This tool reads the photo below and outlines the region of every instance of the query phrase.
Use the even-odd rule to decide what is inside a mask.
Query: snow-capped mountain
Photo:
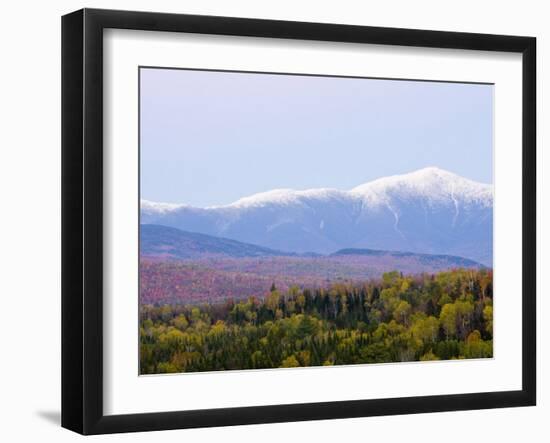
[[[455,255],[472,259],[492,266],[492,218],[493,196],[492,185],[478,183],[441,169],[430,167],[407,174],[387,177],[366,183],[348,191],[332,189],[315,189],[299,191],[288,189],[278,189],[242,198],[229,205],[203,208],[145,201],[141,201],[141,222],[170,226],[189,231],[228,238],[274,249],[300,253],[305,252],[330,253],[345,248],[364,248]]]

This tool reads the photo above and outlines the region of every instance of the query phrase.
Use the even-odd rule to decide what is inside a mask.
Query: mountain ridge
[[[143,222],[170,226],[189,231],[224,237],[273,249],[302,253],[308,251],[325,254],[344,248],[364,248],[388,250],[406,250],[420,253],[457,255],[492,266],[492,208],[493,202],[492,185],[475,182],[439,168],[429,167],[408,174],[386,177],[369,182],[347,191],[325,188],[304,190],[278,189],[242,198],[228,205],[199,208],[183,205],[142,201],[141,218]]]
[[[292,256],[297,255],[289,252],[278,251],[263,247],[220,237],[216,237],[205,234],[190,232],[167,226],[152,224],[141,224],[140,229],[140,255],[180,258],[198,258],[210,256],[251,257],[284,256]]]
[[[346,248],[336,251],[328,256],[333,257],[354,255],[361,256],[379,256],[402,257],[414,257],[419,259],[442,260],[454,261],[454,264],[458,267],[475,267],[486,268],[483,264],[477,262],[463,257],[445,254],[432,254],[418,253],[406,251],[392,251],[371,249]]]
[[[435,193],[451,186],[450,192],[457,192],[486,203],[492,203],[492,185],[471,180],[437,167],[427,167],[405,174],[394,175],[378,178],[357,186],[349,190],[339,190],[335,188],[313,188],[302,190],[297,190],[290,188],[278,188],[253,194],[239,199],[229,204],[208,206],[203,208],[195,207],[186,204],[174,203],[155,202],[148,200],[142,200],[142,207],[149,211],[168,212],[183,208],[210,209],[220,209],[250,206],[261,203],[289,203],[295,198],[302,197],[306,198],[357,197],[370,197],[373,192],[386,192],[388,188],[395,188],[399,185],[410,188],[429,190]],[[430,189],[426,189],[427,184],[431,185]],[[442,187],[442,183],[448,185]]]
[[[438,254],[425,254],[406,251],[394,251],[350,248],[342,249],[326,255],[314,254],[298,254],[290,252],[274,250],[251,244],[220,237],[185,231],[167,226],[148,224],[141,224],[140,229],[140,255],[147,257],[186,259],[219,258],[229,257],[234,258],[282,257],[303,258],[323,258],[351,256],[390,257],[402,258],[411,257],[418,259],[437,260],[445,260],[457,267],[484,267],[483,265],[472,260],[457,256]]]

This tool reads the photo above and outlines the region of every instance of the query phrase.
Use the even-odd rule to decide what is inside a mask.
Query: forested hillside
[[[409,276],[394,272],[385,273],[381,279],[370,280],[362,284],[350,283],[333,284],[326,288],[300,289],[296,286],[280,292],[274,284],[268,296],[262,299],[251,297],[246,300],[196,305],[142,305],[140,312],[140,372],[144,374],[242,369],[376,363],[427,360],[492,357],[493,299],[491,270],[458,269],[446,272]]]

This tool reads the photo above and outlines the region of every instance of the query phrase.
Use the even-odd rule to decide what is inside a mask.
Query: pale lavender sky
[[[156,201],[184,203],[200,207],[230,203],[244,196],[277,188],[307,189],[321,187],[349,189],[378,177],[408,172],[428,166],[436,166],[477,181],[492,183],[493,103],[493,86],[486,85],[446,83],[217,72],[141,68],[141,198]]]

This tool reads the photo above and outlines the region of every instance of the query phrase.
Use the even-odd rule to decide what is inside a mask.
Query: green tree
[[[439,319],[447,337],[447,338],[454,337],[457,332],[457,310],[455,304],[447,303],[442,307]]]
[[[294,355],[291,355],[283,360],[280,367],[284,368],[299,367],[300,365],[299,361],[297,359]]]
[[[406,301],[400,301],[395,308],[393,315],[394,319],[399,322],[405,325],[409,325],[409,320],[412,309],[410,304]]]
[[[411,331],[414,337],[419,340],[426,344],[429,343],[434,343],[437,339],[439,331],[439,323],[438,319],[432,316],[425,318],[421,318],[415,321],[411,328]]]

